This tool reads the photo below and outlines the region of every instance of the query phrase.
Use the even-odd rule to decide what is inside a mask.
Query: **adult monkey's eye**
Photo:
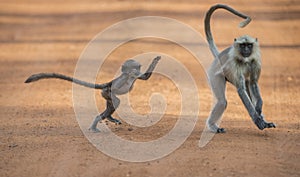
[[[251,44],[248,44],[248,47],[251,48],[253,47],[253,44],[249,43]]]
[[[240,43],[240,48],[245,48],[245,44],[243,42],[241,45]]]

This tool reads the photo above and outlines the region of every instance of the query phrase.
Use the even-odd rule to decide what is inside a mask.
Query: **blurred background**
[[[256,0],[250,1],[226,0],[158,0],[149,1],[107,0],[88,0],[84,1],[74,0],[0,0],[0,153],[0,176],[299,176],[300,166],[300,134],[299,109],[300,64],[298,60],[300,44],[299,28],[300,24],[300,0]],[[148,38],[131,41],[119,47],[109,55],[97,77],[97,82],[105,82],[112,79],[124,60],[146,52],[158,51],[169,55],[177,59],[191,72],[199,89],[200,100],[200,116],[193,133],[181,147],[166,157],[155,161],[140,163],[123,162],[104,155],[85,139],[77,123],[73,109],[72,94],[72,84],[61,81],[50,80],[28,85],[23,83],[29,75],[40,72],[55,72],[73,76],[78,59],[90,40],[102,31],[120,21],[141,16],[161,16],[176,19],[190,26],[204,36],[204,14],[215,3],[226,4],[252,17],[253,21],[244,29],[238,29],[239,18],[223,10],[216,11],[212,19],[212,33],[220,50],[232,44],[234,38],[244,34],[248,34],[258,38],[261,46],[262,60],[262,74],[259,82],[264,104],[264,113],[267,120],[276,123],[278,127],[274,129],[259,131],[251,121],[233,86],[228,86],[227,91],[228,106],[223,118],[222,124],[229,132],[223,135],[218,135],[204,148],[198,148],[198,141],[211,107],[212,97],[203,68],[189,52],[180,46],[169,41],[152,38]],[[134,89],[130,94],[133,109],[140,114],[147,114],[150,110],[148,100],[152,93],[159,92],[165,95],[168,107],[165,116],[157,125],[143,129],[125,123],[121,126],[109,125],[114,132],[123,138],[139,141],[151,140],[162,136],[170,130],[176,122],[181,101],[178,89],[169,79],[156,73],[148,82],[137,82]],[[104,109],[105,103],[98,92],[94,92],[98,102],[99,111]]]

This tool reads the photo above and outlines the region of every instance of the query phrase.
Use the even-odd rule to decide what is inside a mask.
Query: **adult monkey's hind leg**
[[[216,100],[216,104],[215,102],[214,105],[209,117],[206,123],[210,130],[215,133],[224,133],[226,132],[224,128],[219,128],[217,124],[225,110],[227,105],[227,101],[225,96],[226,82],[225,78],[224,77],[221,73],[216,75],[212,68],[211,68],[209,72],[209,80],[214,96]]]

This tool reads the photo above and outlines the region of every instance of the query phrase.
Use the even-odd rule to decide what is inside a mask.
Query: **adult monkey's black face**
[[[244,57],[248,57],[252,54],[253,44],[251,43],[241,43],[239,46],[239,50],[241,55]]]

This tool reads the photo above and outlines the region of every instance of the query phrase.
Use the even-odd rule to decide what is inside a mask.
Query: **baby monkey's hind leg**
[[[114,112],[118,107],[120,103],[120,100],[114,95],[112,95],[112,100],[107,100],[107,109],[108,113],[105,118],[108,118],[106,119],[118,125],[122,123],[121,121],[112,117],[112,115]]]
[[[100,132],[100,131],[97,127],[98,122],[104,119],[104,116],[103,115],[105,114],[106,110],[104,112],[97,116],[96,117],[93,122],[89,129],[91,131],[97,133],[95,132]]]
[[[93,132],[100,132],[100,131],[97,127],[98,122],[106,118],[110,121],[117,124],[121,124],[121,121],[112,117],[111,115],[112,115],[119,105],[120,104],[120,100],[113,94],[110,91],[108,87],[107,89],[103,89],[102,94],[103,98],[107,99],[106,100],[106,110],[95,118],[89,130]]]

